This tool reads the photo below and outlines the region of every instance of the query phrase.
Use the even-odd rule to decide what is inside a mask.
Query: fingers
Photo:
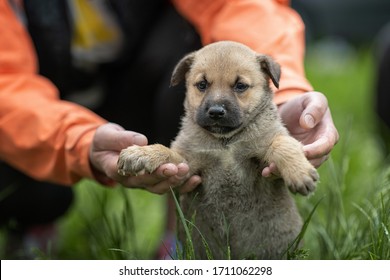
[[[148,141],[146,137],[139,133],[131,131],[127,131],[119,125],[113,123],[109,123],[99,127],[96,132],[94,138],[94,150],[115,151],[119,151],[122,149],[132,145],[137,145],[142,146],[147,145]]]
[[[105,185],[113,185],[112,180],[118,181],[116,163],[117,165],[118,156],[120,151],[125,148],[132,145],[137,145],[141,146],[147,144],[147,139],[144,135],[134,132],[125,130],[119,125],[112,123],[108,123],[99,127],[96,131],[90,147],[89,155],[89,159],[91,166],[91,170],[96,180]]]
[[[193,175],[185,182],[183,186],[180,187],[179,192],[181,194],[193,191],[197,186],[199,186],[202,181],[200,176],[196,175]]]
[[[103,184],[112,185],[112,180],[117,182],[128,188],[142,188],[156,194],[160,194],[168,192],[172,187],[183,185],[181,192],[185,192],[193,190],[201,181],[199,176],[194,176],[189,179],[189,169],[188,165],[183,163],[177,165],[168,163],[161,166],[151,174],[145,174],[137,176],[122,176],[117,173],[117,164],[119,153],[122,149],[132,145],[138,145],[140,146],[147,145],[147,139],[144,135],[134,132],[125,130],[120,126],[112,123],[108,123],[99,127],[95,133],[89,156],[93,173],[96,179]]]
[[[318,140],[309,145],[305,145],[303,148],[305,155],[313,166],[317,168],[321,166],[329,157],[329,155],[334,146],[337,142],[338,141],[330,141],[328,137],[324,136]]]
[[[137,176],[124,176],[116,175],[123,178],[117,180],[124,186],[130,188],[141,188],[153,193],[158,194],[163,194],[171,190],[169,188],[174,188],[180,186],[179,192],[183,193],[191,191],[200,184],[201,180],[199,176],[193,176],[189,179],[189,169],[188,165],[183,163],[176,165],[169,163],[161,166],[154,172],[151,174],[145,174]]]
[[[328,109],[328,103],[326,97],[322,93],[316,92],[311,92],[304,95],[303,104],[304,109],[302,113],[299,121],[302,128],[307,129],[311,129],[315,127],[322,119]]]
[[[325,155],[319,158],[309,160],[310,163],[316,168],[320,167],[327,159],[328,161],[329,155],[328,153],[327,155]]]
[[[281,177],[281,175],[276,165],[272,161],[269,166],[265,167],[262,171],[262,175],[263,177],[268,179],[272,181],[273,180],[280,179]]]
[[[328,159],[330,153],[339,140],[339,134],[333,122],[330,111],[328,108],[326,112],[325,112],[321,121],[318,125],[316,131],[317,134],[314,142],[308,144],[303,147],[303,150],[306,156],[313,165],[313,166],[318,167],[324,162]]]
[[[312,143],[304,146],[303,150],[306,156],[309,160],[312,160],[321,158],[329,154],[333,148],[335,144],[333,140],[332,142],[327,135],[322,135],[319,139]]]
[[[275,163],[271,162],[269,166],[265,167],[262,171],[262,176],[268,178],[274,175],[279,175],[278,169],[277,168],[275,164]]]
[[[338,131],[334,125],[326,97],[322,93],[316,92],[311,92],[304,95],[303,103],[303,110],[299,121],[302,128],[307,130],[307,135],[311,134],[311,143],[307,142],[303,149],[306,156],[313,166],[317,168],[328,159],[330,153],[338,141],[339,137]]]

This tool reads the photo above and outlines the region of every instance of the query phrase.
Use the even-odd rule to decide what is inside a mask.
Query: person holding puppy
[[[142,188],[153,193],[163,194],[173,186],[180,186],[182,192],[193,190],[202,181],[199,176],[188,177],[189,167],[185,164],[164,164],[151,174],[136,176],[122,176],[117,173],[117,161],[120,150],[131,145],[145,145],[156,142],[168,144],[176,134],[181,114],[184,89],[169,88],[169,79],[174,66],[183,55],[212,42],[226,40],[242,42],[258,52],[269,54],[282,66],[282,77],[274,100],[279,106],[279,112],[292,136],[303,143],[306,156],[316,168],[327,159],[338,138],[325,95],[314,91],[305,77],[303,65],[304,47],[304,27],[300,18],[288,5],[286,0],[263,1],[191,0],[172,0],[173,6],[165,1],[79,1],[75,0],[63,1],[41,0],[28,1],[0,0],[0,158],[1,190],[13,185],[13,192],[0,202],[0,222],[5,225],[12,218],[19,224],[22,236],[38,225],[41,233],[67,210],[72,200],[71,189],[62,186],[74,184],[83,178],[91,178],[110,187],[117,182],[128,188]],[[272,164],[261,172],[266,177],[277,172],[277,167]]]

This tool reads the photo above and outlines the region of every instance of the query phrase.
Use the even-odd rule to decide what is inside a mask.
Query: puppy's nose
[[[225,108],[221,105],[212,105],[208,110],[208,114],[211,119],[219,119],[224,117],[226,113],[226,112]]]

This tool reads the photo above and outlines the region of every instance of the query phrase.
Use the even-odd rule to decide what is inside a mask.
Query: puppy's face
[[[182,79],[186,78],[187,93],[185,105],[187,115],[200,126],[218,137],[228,137],[232,135],[249,122],[255,116],[256,109],[260,108],[262,103],[270,100],[269,78],[277,87],[280,75],[280,68],[270,57],[258,54],[242,44],[231,42],[218,42],[207,46],[194,53],[189,54],[180,61],[173,72],[171,84],[176,86]]]

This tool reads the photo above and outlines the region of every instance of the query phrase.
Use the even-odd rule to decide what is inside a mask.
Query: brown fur
[[[214,258],[219,259],[228,257],[227,248],[231,249],[231,257],[235,259],[244,258],[279,259],[301,230],[302,222],[292,197],[288,190],[306,195],[314,190],[318,175],[316,170],[305,158],[301,144],[289,135],[279,118],[276,107],[272,101],[272,94],[269,84],[270,79],[277,87],[280,76],[279,66],[270,57],[258,54],[242,44],[230,42],[219,42],[207,46],[183,58],[176,67],[172,76],[172,86],[177,84],[185,78],[187,89],[185,104],[185,115],[182,121],[182,127],[170,149],[160,145],[152,145],[144,147],[133,146],[121,151],[118,166],[120,174],[135,174],[145,171],[151,172],[164,163],[171,162],[176,163],[185,162],[189,164],[192,174],[199,174],[202,178],[202,184],[192,192],[181,196],[181,207],[187,218],[195,217],[196,228],[192,231],[196,257],[207,258],[200,233],[205,237]],[[261,177],[261,170],[273,161],[280,171],[282,179],[276,180]],[[184,241],[183,232],[179,237]]]

